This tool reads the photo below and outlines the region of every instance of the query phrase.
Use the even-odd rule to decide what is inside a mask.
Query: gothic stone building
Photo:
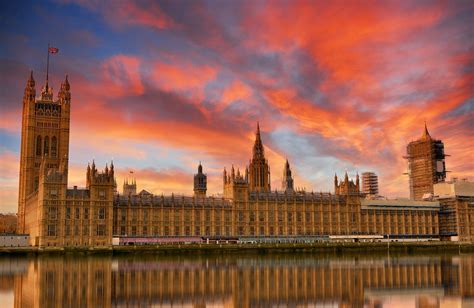
[[[251,160],[243,173],[233,167],[223,172],[223,195],[219,197],[207,196],[207,178],[200,163],[194,179],[194,196],[158,196],[143,190],[137,194],[136,181],[124,183],[124,194],[116,194],[113,163],[102,172],[98,171],[94,163],[87,167],[85,188],[67,188],[69,141],[69,128],[71,101],[70,86],[66,76],[55,101],[47,80],[39,98],[36,97],[35,84],[32,73],[26,85],[23,103],[19,197],[19,233],[30,235],[31,245],[44,246],[91,246],[112,245],[112,236],[155,238],[161,237],[192,236],[208,238],[241,237],[279,237],[284,238],[371,235],[387,235],[402,238],[430,238],[439,236],[439,202],[397,203],[366,202],[361,199],[358,175],[354,183],[346,174],[343,181],[334,180],[334,194],[298,191],[293,188],[293,180],[289,162],[285,163],[281,190],[271,190],[270,168],[265,153],[258,124]]]
[[[144,190],[137,194],[116,195],[114,203],[114,234],[123,237],[147,237],[198,236],[221,239],[235,237],[261,237],[280,238],[308,237],[370,235],[390,235],[396,238],[436,238],[439,230],[437,213],[439,209],[439,202],[366,202],[361,198],[359,186],[359,176],[354,182],[345,174],[344,180],[339,181],[336,174],[334,181],[335,194],[294,191],[289,161],[285,163],[281,190],[270,190],[270,170],[264,149],[258,125],[251,159],[243,174],[232,166],[230,172],[223,170],[223,197],[206,197],[206,177],[200,164],[194,179],[194,196],[156,196]],[[130,192],[128,181],[124,186],[124,191]],[[133,185],[137,184],[132,180]]]
[[[103,245],[110,245],[112,233],[112,207],[114,184],[114,167],[106,168],[104,172],[99,172],[96,168],[94,163],[87,169],[85,189],[67,189],[69,145],[69,134],[71,101],[70,86],[67,76],[60,89],[56,100],[53,99],[53,89],[46,83],[39,98],[36,97],[35,82],[32,72],[24,90],[21,144],[18,218],[18,233],[30,235],[31,244],[36,246]]]

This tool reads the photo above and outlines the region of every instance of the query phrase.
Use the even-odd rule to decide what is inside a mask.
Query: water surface
[[[474,307],[474,254],[468,254],[451,256],[445,255],[405,256],[333,255],[302,253],[284,253],[260,255],[207,255],[167,256],[148,254],[134,254],[119,256],[54,255],[41,255],[37,257],[0,257],[0,307],[154,307],[287,307],[465,307]]]

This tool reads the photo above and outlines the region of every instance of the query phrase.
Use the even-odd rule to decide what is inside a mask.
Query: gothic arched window
[[[51,155],[52,157],[56,157],[57,153],[57,140],[55,136],[53,136],[51,140]]]
[[[47,135],[44,140],[44,154],[45,156],[49,155],[49,138]]]
[[[37,156],[41,156],[42,152],[41,150],[42,146],[42,140],[41,136],[38,135],[37,137],[36,144],[36,154]]]

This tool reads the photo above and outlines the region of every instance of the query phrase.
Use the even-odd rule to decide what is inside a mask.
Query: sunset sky
[[[22,97],[29,71],[34,70],[37,94],[44,84],[48,41],[60,52],[51,56],[50,79],[56,96],[61,81],[68,73],[72,95],[69,185],[85,186],[86,165],[93,160],[102,168],[113,159],[120,191],[125,176],[133,169],[139,188],[155,193],[192,193],[193,176],[200,160],[208,177],[208,193],[214,194],[222,191],[222,169],[233,165],[244,169],[251,155],[257,121],[259,121],[272,175],[272,189],[280,188],[285,158],[289,159],[295,178],[295,186],[317,191],[333,191],[333,173],[341,175],[347,170],[351,177],[366,170],[378,173],[381,194],[390,197],[405,197],[409,195],[404,156],[407,143],[421,136],[425,120],[432,136],[445,142],[448,176],[474,180],[474,8],[473,1],[269,1],[136,1],[65,0],[48,2],[2,1],[0,5],[0,212],[16,212],[17,206]]]

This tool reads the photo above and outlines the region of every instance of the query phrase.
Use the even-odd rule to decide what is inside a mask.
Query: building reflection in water
[[[14,289],[14,307],[114,307],[137,306],[186,306],[190,307],[223,306],[228,307],[311,306],[328,305],[332,307],[383,307],[387,304],[410,302],[417,307],[442,307],[444,303],[474,305],[474,255],[447,257],[434,256],[424,257],[374,258],[336,257],[306,255],[274,254],[265,256],[163,257],[153,255],[116,257],[108,256],[42,256],[22,259],[0,258],[0,285],[3,290]]]

